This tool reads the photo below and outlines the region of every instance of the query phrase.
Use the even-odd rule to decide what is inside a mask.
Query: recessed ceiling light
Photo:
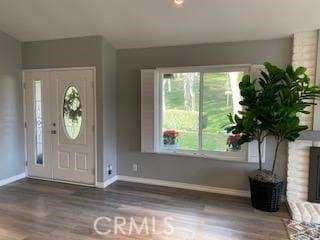
[[[177,5],[178,6],[183,4],[184,2],[184,0],[174,0],[175,5]]]

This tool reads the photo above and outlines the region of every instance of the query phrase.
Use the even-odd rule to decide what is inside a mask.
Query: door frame
[[[22,72],[22,82],[23,100],[23,104],[24,126],[24,142],[25,160],[24,158],[25,164],[25,168],[26,176],[29,178],[40,179],[49,181],[67,183],[76,185],[91,186],[96,187],[98,186],[97,173],[97,134],[98,130],[97,125],[97,109],[96,80],[96,67],[94,66],[89,66],[87,67],[80,67],[58,68],[52,68],[30,69],[23,69]],[[28,164],[27,153],[28,149],[27,148],[27,133],[26,110],[26,105],[25,82],[25,73],[30,72],[37,72],[60,71],[66,71],[70,70],[92,70],[93,72],[93,85],[94,117],[94,149],[93,153],[94,157],[94,169],[95,167],[94,178],[95,180],[93,185],[84,184],[80,183],[65,181],[53,179],[46,179],[34,177],[29,176],[27,162]]]

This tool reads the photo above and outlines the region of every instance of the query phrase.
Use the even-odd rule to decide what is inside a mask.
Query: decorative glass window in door
[[[78,89],[74,86],[69,86],[71,87],[68,87],[65,93],[64,99],[63,110],[63,114],[65,129],[65,131],[67,135],[70,139],[74,140],[79,136],[81,128],[82,122],[82,111],[81,100],[80,98]]]
[[[33,82],[34,94],[34,108],[35,128],[35,158],[36,164],[41,165],[43,164],[43,127],[42,106],[42,100],[41,85],[41,81],[38,80]]]

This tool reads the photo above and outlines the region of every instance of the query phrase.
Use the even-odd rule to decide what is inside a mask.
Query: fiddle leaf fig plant
[[[258,142],[259,164],[259,171],[267,173],[271,179],[279,179],[275,174],[275,168],[277,160],[277,155],[280,144],[285,141],[294,141],[300,136],[300,132],[307,129],[308,126],[300,124],[299,114],[310,114],[310,106],[315,105],[314,99],[320,98],[320,86],[310,86],[310,80],[304,67],[299,67],[295,69],[289,64],[285,70],[280,68],[267,62],[264,65],[265,70],[261,70],[261,76],[257,79],[251,79],[250,75],[245,75],[239,85],[242,98],[240,102],[244,109],[234,116],[229,113],[230,126],[226,128],[228,132],[235,134],[242,134],[238,144],[248,143],[255,140]],[[267,136],[273,136],[276,141],[273,164],[271,172],[262,169],[262,156],[261,147],[263,142]]]

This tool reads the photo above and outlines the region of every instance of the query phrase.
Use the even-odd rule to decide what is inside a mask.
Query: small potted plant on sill
[[[280,144],[285,141],[295,141],[299,136],[300,132],[307,129],[309,127],[300,124],[299,114],[310,114],[307,108],[314,105],[314,100],[320,97],[320,86],[309,86],[310,80],[306,73],[306,69],[302,67],[295,69],[290,65],[285,69],[279,68],[269,63],[264,64],[266,70],[261,71],[261,77],[258,79],[251,79],[249,75],[244,76],[239,86],[241,92],[242,100],[240,103],[244,109],[234,116],[228,115],[231,124],[226,130],[235,134],[241,134],[238,144],[244,144],[255,140],[258,144],[259,165],[259,169],[249,176],[251,195],[251,200],[253,207],[265,211],[274,212],[279,210],[282,192],[283,179],[275,173],[277,159],[277,155]],[[272,136],[275,140],[275,149],[272,169],[263,169],[261,148],[262,144],[268,136]]]
[[[179,135],[179,132],[178,132],[174,130],[167,130],[163,132],[163,143],[166,148],[177,148],[177,139]]]
[[[233,152],[237,152],[241,150],[241,145],[239,143],[240,137],[241,139],[241,134],[237,133],[236,134],[232,134],[228,136],[227,141],[227,151]]]

